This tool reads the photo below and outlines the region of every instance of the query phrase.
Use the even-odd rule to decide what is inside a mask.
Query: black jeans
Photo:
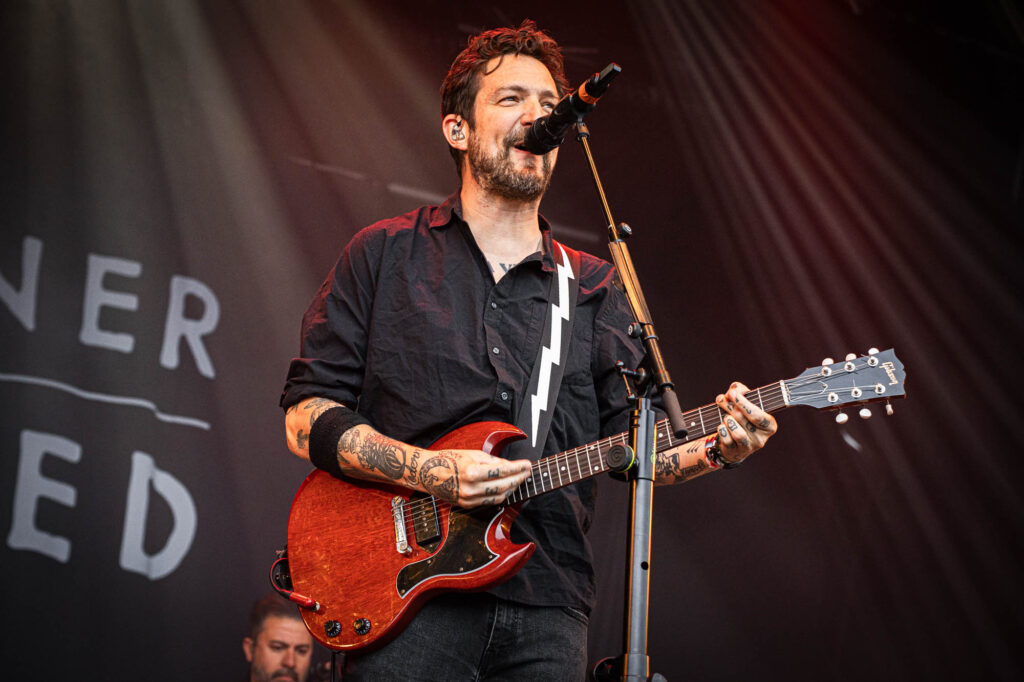
[[[475,682],[484,680],[581,681],[585,679],[587,666],[587,616],[575,608],[529,606],[478,593],[456,593],[439,596],[429,601],[403,632],[384,648],[370,653],[346,658],[344,681],[402,681]]]

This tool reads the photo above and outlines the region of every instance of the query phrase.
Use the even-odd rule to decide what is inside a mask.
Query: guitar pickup
[[[424,495],[414,497],[409,506],[416,509],[412,516],[412,523],[416,541],[419,546],[429,551],[434,551],[440,544],[442,534],[440,527],[436,497]]]
[[[404,514],[406,505],[405,500],[399,496],[395,496],[391,502],[394,523],[396,542],[396,551],[401,554],[406,555],[411,554],[412,550],[409,544],[406,530]]]

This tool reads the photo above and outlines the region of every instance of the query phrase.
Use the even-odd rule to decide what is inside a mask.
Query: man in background
[[[313,640],[299,614],[296,606],[274,593],[270,593],[253,604],[249,619],[249,635],[243,639],[242,645],[247,661],[251,664],[249,682],[269,682],[273,680],[290,680],[294,682],[306,682],[308,675],[313,649]]]

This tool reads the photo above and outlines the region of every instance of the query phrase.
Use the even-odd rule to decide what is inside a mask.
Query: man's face
[[[300,619],[276,616],[268,616],[264,621],[263,626],[255,641],[248,637],[243,640],[243,649],[247,659],[251,664],[250,682],[265,682],[287,680],[294,682],[305,682],[310,665],[312,650],[312,637]]]
[[[558,100],[557,87],[547,68],[537,59],[520,55],[505,55],[496,69],[487,74],[498,62],[498,58],[492,59],[485,70],[474,105],[474,123],[467,138],[469,170],[473,178],[482,188],[507,198],[526,201],[538,199],[546,189],[557,158],[557,149],[540,157],[518,148],[533,121],[551,112]]]

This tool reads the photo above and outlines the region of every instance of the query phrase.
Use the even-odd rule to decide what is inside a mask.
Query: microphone
[[[598,100],[608,88],[611,82],[621,71],[621,67],[612,62],[599,73],[595,73],[574,92],[562,98],[555,107],[551,114],[536,120],[527,131],[522,145],[525,150],[536,155],[545,154],[563,144],[565,133],[586,114],[594,109]]]

